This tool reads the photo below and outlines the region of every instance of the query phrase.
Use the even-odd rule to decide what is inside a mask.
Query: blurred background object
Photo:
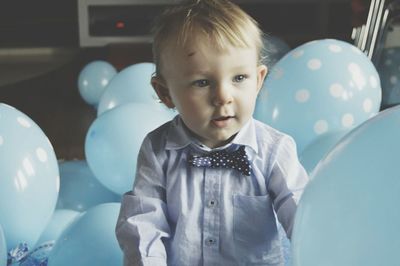
[[[85,211],[91,207],[102,203],[111,202],[120,202],[120,197],[102,185],[94,175],[85,160],[72,160],[70,161],[59,161],[60,181],[60,189],[56,207],[56,209],[66,209],[81,212]]]
[[[100,60],[96,60],[87,64],[81,71],[78,77],[78,88],[81,96],[88,104],[93,105],[96,109],[103,93],[108,85],[110,81],[117,73],[116,69],[109,63],[105,61]]]
[[[283,40],[280,38],[272,35],[266,34],[265,35],[263,40],[264,48],[263,63],[267,66],[269,71],[271,71],[272,67],[286,54],[291,50],[290,46]]]
[[[371,0],[367,18],[364,24],[353,26],[352,39],[356,46],[360,48],[371,60],[377,68],[381,78],[382,90],[382,99],[381,110],[400,104],[400,65],[399,61],[400,57],[399,53],[400,45],[400,1],[396,0]]]
[[[175,4],[176,0],[87,0],[71,1],[67,0],[55,1],[48,0],[31,2],[17,0],[15,1],[1,1],[0,6],[0,102],[5,102],[28,114],[44,130],[54,147],[58,158],[67,160],[84,159],[84,141],[87,130],[96,117],[96,110],[85,102],[79,92],[77,83],[79,75],[84,67],[91,62],[101,60],[108,62],[118,71],[136,63],[152,62],[150,28],[152,20],[167,5]],[[265,33],[283,42],[289,47],[295,47],[311,40],[323,38],[333,38],[349,41],[352,27],[351,0],[247,0],[237,2],[258,21]],[[289,48],[282,46],[284,53]]]

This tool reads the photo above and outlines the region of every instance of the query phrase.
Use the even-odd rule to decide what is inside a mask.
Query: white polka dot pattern
[[[354,122],[354,118],[352,114],[346,114],[344,115],[343,115],[342,119],[342,123],[343,127],[349,128],[349,127],[353,126]]]
[[[338,53],[342,51],[342,50],[341,46],[335,44],[331,44],[330,46],[329,44],[329,50],[335,53]]]
[[[42,148],[40,147],[36,149],[36,153],[39,160],[39,161],[44,162],[48,161],[47,160],[47,154],[45,150]]]
[[[302,89],[296,92],[296,101],[300,103],[302,103],[307,102],[310,96],[310,95],[309,91],[305,89]]]
[[[319,135],[325,133],[328,129],[328,125],[327,121],[323,120],[319,120],[315,123],[314,128],[314,132]]]
[[[372,88],[376,88],[378,87],[378,83],[377,79],[373,76],[370,76],[370,84]]]
[[[371,112],[373,105],[373,103],[371,99],[368,98],[364,100],[363,104],[363,108],[366,113],[367,113]]]
[[[318,59],[310,59],[312,60],[308,61],[307,65],[309,69],[313,70],[317,70],[320,69],[322,64],[320,60]]]
[[[292,55],[294,58],[298,58],[302,56],[304,53],[304,51],[302,50],[298,50],[292,53],[294,54]]]
[[[334,83],[336,84],[332,84],[329,89],[330,92],[333,97],[338,98],[342,96],[344,92],[344,89],[342,85],[338,83]]]

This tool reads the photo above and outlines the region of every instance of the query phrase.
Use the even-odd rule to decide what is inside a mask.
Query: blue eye
[[[236,75],[233,79],[234,82],[241,82],[245,80],[247,78],[246,75]]]
[[[210,85],[208,84],[210,84],[208,80],[204,79],[200,79],[202,80],[197,80],[193,82],[193,85],[197,87],[206,87]]]

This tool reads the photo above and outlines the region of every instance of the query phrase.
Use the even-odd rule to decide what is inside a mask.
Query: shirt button
[[[218,205],[218,204],[217,200],[213,199],[212,199],[208,201],[208,206],[210,207],[214,207]]]
[[[216,244],[216,239],[214,238],[210,238],[212,237],[208,238],[205,240],[205,244],[208,246],[211,246]]]

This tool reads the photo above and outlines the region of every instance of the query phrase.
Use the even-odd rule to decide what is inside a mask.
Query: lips
[[[214,125],[221,128],[224,127],[226,127],[234,117],[235,116],[222,116],[214,118],[211,120],[213,124]]]
[[[230,118],[234,118],[231,116],[222,116],[220,117],[214,118],[213,120],[217,121],[221,121],[226,120]]]

